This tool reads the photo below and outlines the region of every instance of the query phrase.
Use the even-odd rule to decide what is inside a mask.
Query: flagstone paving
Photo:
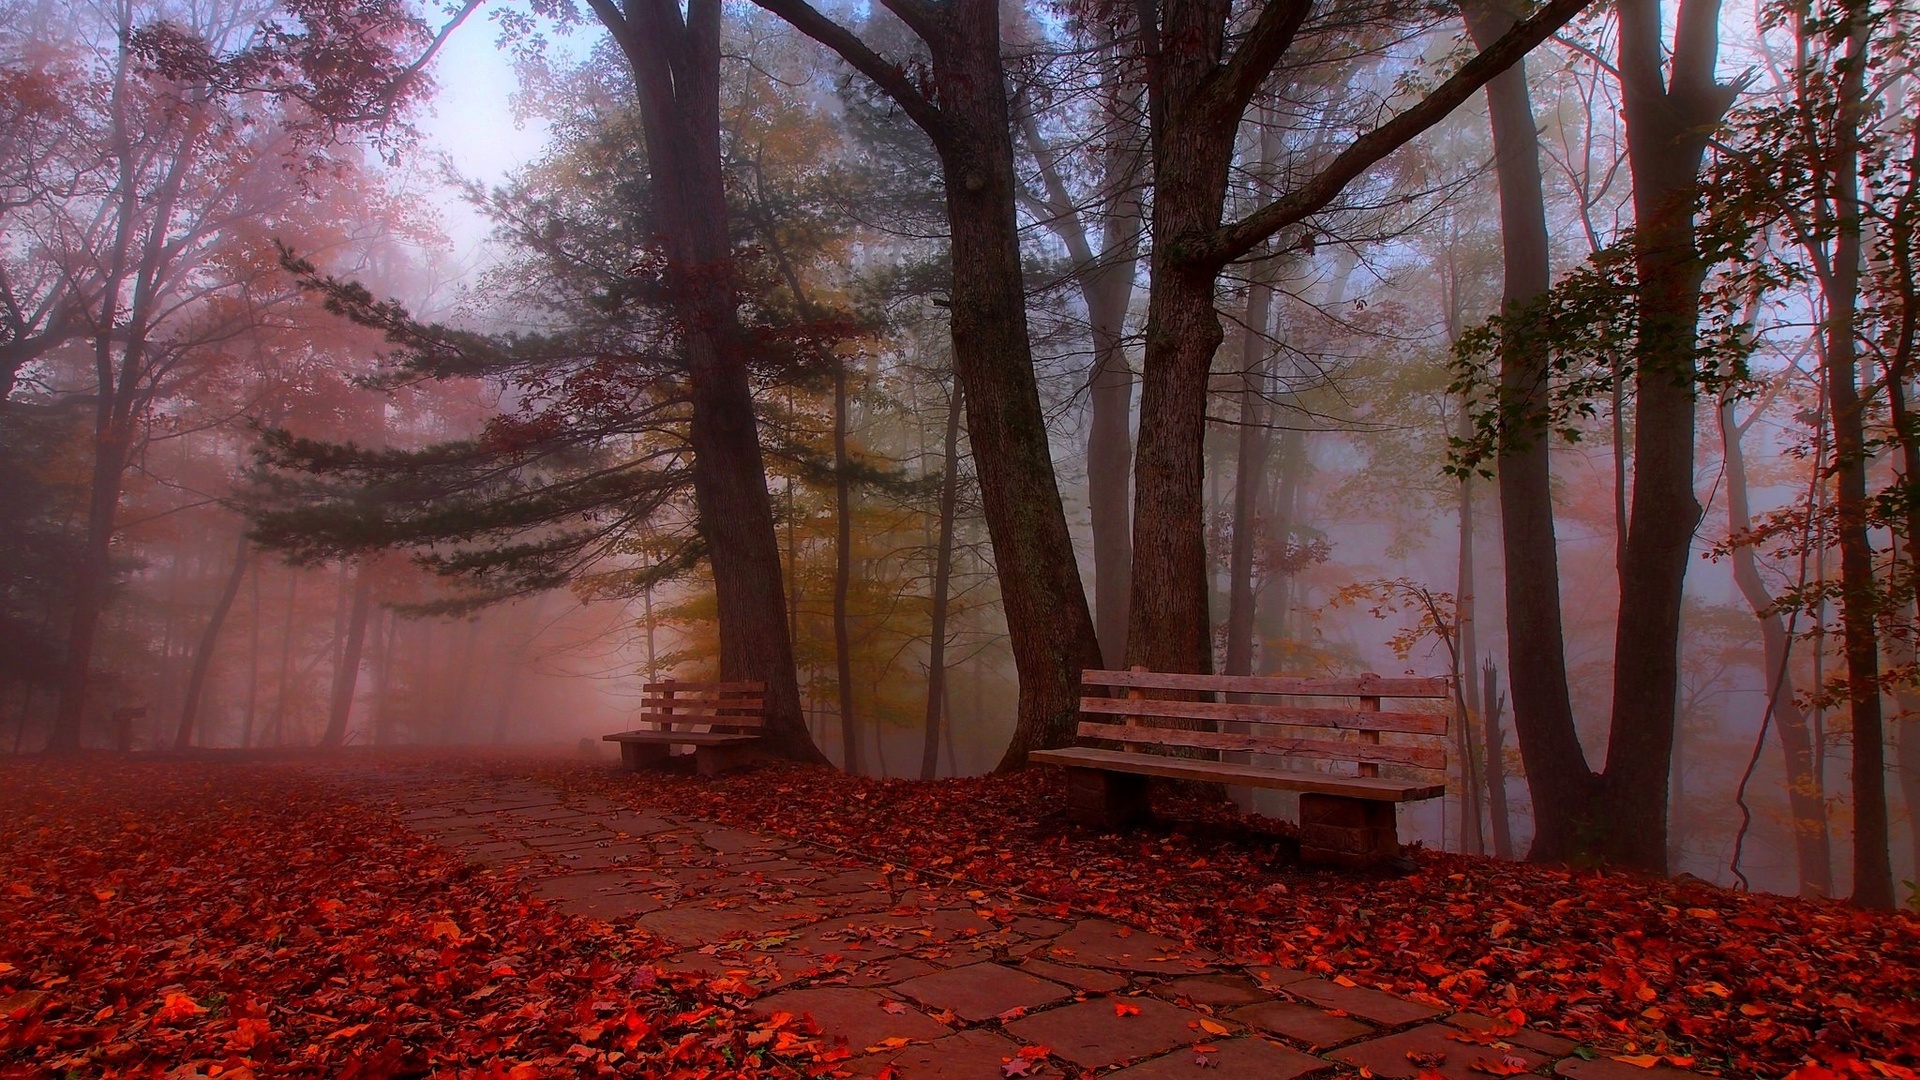
[[[1008,1076],[1095,1075],[1122,1080],[1414,1077],[1422,1071],[1451,1080],[1518,1074],[1579,1080],[1702,1080],[1698,1074],[1579,1055],[1568,1040],[1274,965],[1235,961],[1170,938],[965,883],[939,885],[806,843],[553,789],[532,781],[457,780],[426,770],[387,769],[368,776],[408,825],[490,872],[514,875],[531,895],[571,913],[602,919],[629,918],[678,950],[660,966],[729,981],[764,1011],[811,1015],[827,1042],[846,1047],[845,1075],[923,1080],[987,1080]]]

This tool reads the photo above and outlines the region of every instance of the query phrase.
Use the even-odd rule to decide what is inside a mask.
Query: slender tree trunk
[[[1252,675],[1256,594],[1254,576],[1254,548],[1264,525],[1256,508],[1270,443],[1266,394],[1268,349],[1267,333],[1272,299],[1271,268],[1264,266],[1252,276],[1246,301],[1240,362],[1242,369],[1229,572],[1229,594],[1225,674]]]
[[[328,722],[321,740],[322,747],[335,748],[343,745],[354,701],[367,626],[372,608],[372,575],[363,563],[356,569],[351,594],[351,605],[345,629],[343,644],[333,674]]]
[[[260,674],[261,620],[262,616],[260,570],[257,563],[251,566],[248,662],[245,704],[243,714],[240,749],[251,749],[258,712]]]
[[[947,696],[947,675],[946,650],[952,562],[959,482],[959,436],[962,405],[961,394],[957,381],[949,405],[943,444],[944,469],[939,506],[939,521],[933,584],[928,682],[920,776],[921,780],[933,780],[937,774],[938,745],[943,707]]]
[[[1804,896],[1831,896],[1833,892],[1831,841],[1826,816],[1823,786],[1818,775],[1808,720],[1799,700],[1789,661],[1789,636],[1777,602],[1763,582],[1754,548],[1741,543],[1732,547],[1729,554],[1734,580],[1760,626],[1763,648],[1765,686],[1779,733],[1786,775],[1786,789],[1793,825],[1799,893]],[[1735,422],[1732,400],[1723,399],[1718,410],[1722,438],[1728,505],[1728,530],[1736,536],[1749,532],[1753,527],[1742,437],[1744,426]]]
[[[373,701],[372,706],[372,741],[375,746],[388,746],[392,741],[391,689],[394,669],[393,656],[398,618],[396,613],[383,609],[374,611]]]
[[[1512,859],[1515,853],[1504,771],[1504,734],[1502,719],[1505,701],[1498,691],[1498,668],[1489,656],[1481,666],[1481,713],[1484,726],[1488,783],[1489,808],[1495,856],[1502,859]]]
[[[835,571],[832,615],[844,770],[857,775],[862,772],[859,750],[858,726],[855,714],[848,603],[852,574],[852,500],[848,436],[848,397],[847,374],[844,358],[836,358],[834,373],[834,419],[833,440],[835,464],[836,518]]]
[[[289,567],[285,618],[279,659],[278,686],[272,725],[274,747],[284,746],[284,731],[293,674],[292,654],[297,618],[296,604],[299,581],[299,573]]]
[[[194,655],[173,747],[178,752],[188,749],[193,743],[197,714],[211,666],[219,633],[236,598],[248,567],[250,543],[243,531],[236,545],[233,564],[201,636]]]
[[[1469,476],[1461,479],[1458,486],[1458,557],[1456,610],[1459,644],[1453,678],[1462,692],[1458,698],[1464,704],[1475,696],[1468,692],[1478,658],[1477,646],[1473,479]],[[1460,834],[1462,852],[1478,855],[1484,854],[1482,771],[1479,747],[1474,736],[1471,711],[1463,707],[1457,720],[1458,730],[1457,747],[1462,763],[1462,786],[1460,794],[1461,829]]]

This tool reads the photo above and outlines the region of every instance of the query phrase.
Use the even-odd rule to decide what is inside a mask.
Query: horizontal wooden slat
[[[698,725],[737,728],[759,728],[765,726],[765,718],[760,715],[731,716],[695,715],[655,713],[642,711],[637,718],[641,723],[682,727]]]
[[[1148,689],[1303,696],[1350,697],[1441,698],[1450,697],[1449,682],[1443,678],[1389,678],[1377,676],[1321,678],[1255,676],[1232,676],[1101,670],[1086,670],[1081,677],[1084,685]]]
[[[761,711],[765,706],[762,698],[739,698],[669,697],[648,695],[642,698],[642,708],[671,708],[675,711],[712,711],[717,709],[739,711]]]
[[[1448,760],[1444,748],[1433,746],[1399,746],[1339,740],[1278,737],[1266,734],[1202,731],[1084,722],[1079,723],[1077,732],[1080,737],[1143,745],[1181,746],[1202,749],[1249,752],[1288,757],[1404,765],[1444,771]]]
[[[767,685],[761,681],[706,682],[683,682],[670,680],[643,684],[643,690],[649,693],[671,691],[678,693],[694,692],[699,693],[713,692],[756,693],[764,693]]]
[[[640,730],[605,735],[602,740],[623,743],[639,743],[704,746],[728,745],[757,741],[761,735],[717,732],[677,732]]]
[[[1449,719],[1445,714],[1312,708],[1275,705],[1147,699],[1122,699],[1095,696],[1081,698],[1082,713],[1288,725],[1298,727],[1430,735],[1446,735]]]
[[[1077,747],[1065,749],[1035,751],[1029,755],[1030,760],[1061,765],[1194,781],[1338,795],[1373,801],[1408,802],[1444,796],[1446,785],[1361,777],[1351,778],[1233,763],[1198,761],[1129,752]]]

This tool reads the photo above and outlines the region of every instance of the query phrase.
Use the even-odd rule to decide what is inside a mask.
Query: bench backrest
[[[1082,720],[1077,729],[1079,737],[1117,742],[1126,750],[1172,747],[1257,753],[1315,760],[1356,762],[1361,776],[1376,776],[1382,763],[1444,771],[1449,717],[1447,712],[1384,710],[1382,699],[1450,701],[1450,685],[1445,678],[1386,678],[1375,675],[1335,678],[1194,675],[1133,671],[1086,670],[1083,674]],[[1269,699],[1265,701],[1170,700],[1152,693],[1221,693]],[[1300,699],[1357,699],[1357,705],[1336,708],[1287,700]],[[1431,737],[1382,744],[1382,733]],[[1222,723],[1242,726],[1242,730],[1219,730]],[[1098,694],[1100,687],[1123,695]]]
[[[640,722],[657,724],[662,730],[698,725],[716,729],[743,729],[757,731],[765,725],[764,705],[766,683],[757,681],[713,682],[688,682],[666,680],[644,684]]]

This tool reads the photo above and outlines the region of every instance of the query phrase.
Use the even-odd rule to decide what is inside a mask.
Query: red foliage
[[[613,1075],[657,1077],[789,1076],[813,1069],[818,1044],[794,1017],[758,1022],[696,981],[657,972],[649,963],[663,948],[631,925],[565,917],[517,893],[511,882],[474,872],[341,784],[297,767],[172,761],[139,766],[102,758],[69,764],[0,765],[0,1076],[207,1076],[365,1077],[426,1074],[480,1078]]]
[[[1300,870],[1279,856],[1287,827],[1200,800],[1163,799],[1170,828],[1104,836],[1062,821],[1059,775],[1052,771],[927,783],[850,778],[828,769],[778,766],[721,779],[610,773],[602,769],[552,768],[548,778],[620,799],[789,835],[892,862],[899,870],[992,884],[1214,948],[1247,962],[1291,965],[1372,985],[1438,1006],[1508,1016],[1620,1054],[1653,1053],[1738,1077],[1780,1077],[1813,1060],[1840,1075],[1900,1076],[1920,1063],[1920,917],[1859,911],[1840,904],[1730,891],[1700,883],[1419,852],[1416,872],[1396,878]]]

